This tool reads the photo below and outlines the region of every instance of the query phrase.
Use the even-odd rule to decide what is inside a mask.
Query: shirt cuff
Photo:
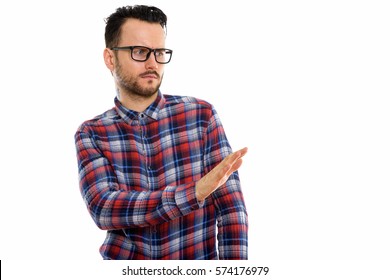
[[[178,186],[175,191],[175,201],[178,208],[183,216],[188,214],[193,211],[199,209],[204,206],[204,201],[200,202],[198,201],[196,197],[195,186],[195,182],[192,182],[192,183],[184,185]]]
[[[196,197],[195,188],[195,182],[184,185],[176,186],[171,186],[167,187],[164,193],[163,198],[163,202],[166,212],[170,218],[170,219],[174,219],[178,217],[187,215],[193,211],[202,208],[205,202],[199,202]]]

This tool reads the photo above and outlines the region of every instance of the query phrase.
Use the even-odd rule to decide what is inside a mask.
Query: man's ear
[[[104,58],[104,62],[105,62],[107,68],[108,68],[112,73],[115,68],[115,59],[113,51],[107,48],[105,48],[103,54]]]

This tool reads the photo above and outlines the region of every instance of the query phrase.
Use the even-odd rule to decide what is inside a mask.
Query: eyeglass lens
[[[152,50],[145,47],[134,47],[132,50],[132,58],[135,60],[142,61],[146,61],[149,57]],[[172,52],[170,50],[164,49],[156,49],[154,53],[156,61],[160,63],[166,63],[170,61]]]

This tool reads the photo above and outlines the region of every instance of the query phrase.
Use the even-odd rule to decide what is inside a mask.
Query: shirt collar
[[[114,98],[115,106],[116,110],[120,117],[124,119],[126,122],[130,122],[134,119],[139,117],[140,113],[142,113],[147,116],[155,120],[159,119],[158,118],[158,115],[161,109],[164,107],[165,103],[165,99],[163,95],[159,90],[156,98],[153,103],[148,106],[143,112],[138,112],[127,108],[121,103],[117,97]]]

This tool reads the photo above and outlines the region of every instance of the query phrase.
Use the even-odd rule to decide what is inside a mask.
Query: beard
[[[122,93],[127,95],[130,97],[136,97],[149,98],[153,96],[159,89],[162,81],[162,77],[155,71],[147,71],[143,73],[138,76],[128,76],[124,75],[121,65],[117,64],[115,68],[115,75],[117,79],[118,85]],[[142,87],[138,81],[138,77],[141,77],[148,74],[152,74],[156,76],[159,82],[156,86],[153,86],[152,82],[149,83],[149,85]]]

